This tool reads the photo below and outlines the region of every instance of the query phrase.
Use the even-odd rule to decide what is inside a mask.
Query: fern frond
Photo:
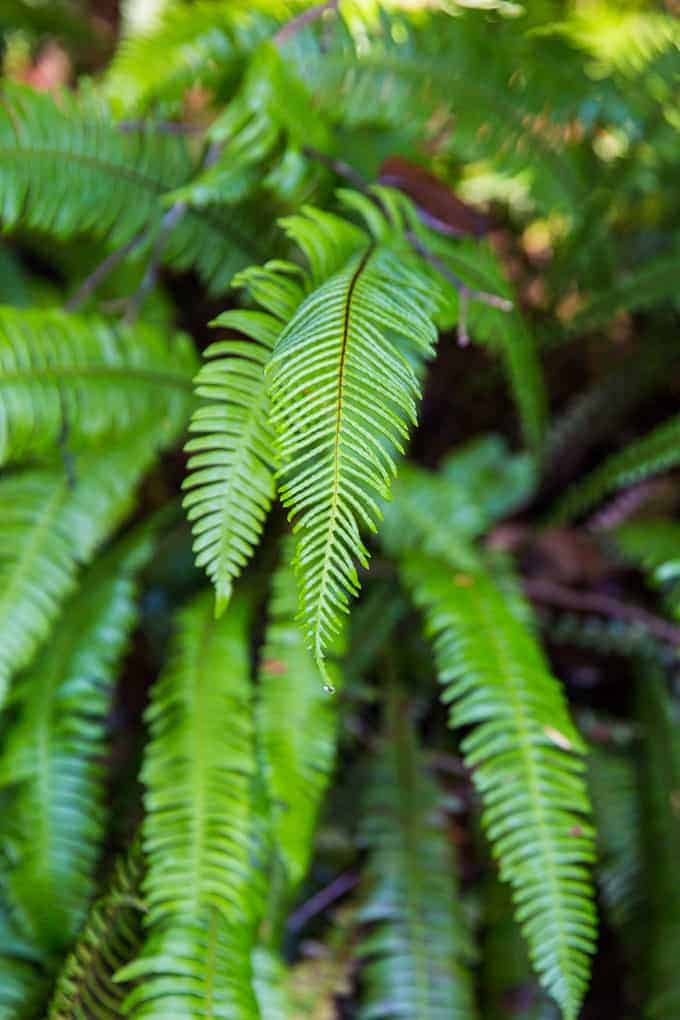
[[[263,312],[234,310],[223,313],[213,324],[239,330],[249,336],[249,342],[234,339],[215,342],[205,350],[206,363],[196,378],[196,395],[210,402],[194,411],[189,432],[198,434],[187,442],[185,449],[190,455],[184,489],[189,490],[183,502],[193,527],[196,564],[205,568],[215,587],[217,613],[221,613],[229,601],[233,585],[257,544],[275,493],[273,436],[268,419],[269,406],[264,371],[282,324],[275,316]]]
[[[321,799],[328,784],[334,763],[337,731],[337,702],[322,691],[314,661],[296,621],[297,595],[295,579],[291,564],[292,545],[288,542],[284,543],[283,561],[274,576],[269,620],[260,667],[259,692],[256,714],[256,724],[266,787],[271,805],[271,822],[273,839],[285,865],[289,887],[294,888],[305,875],[312,847],[312,839]],[[340,673],[333,665],[327,669],[334,686],[340,684]],[[336,642],[333,650],[336,654],[341,650]]]
[[[619,278],[606,290],[594,293],[569,326],[576,331],[590,330],[607,323],[621,310],[634,311],[663,303],[677,303],[677,267],[680,254],[677,250],[669,254],[665,253],[645,261],[633,270]]]
[[[15,1020],[19,1017],[38,1015],[48,990],[48,980],[46,973],[48,960],[45,955],[34,942],[19,931],[10,913],[6,908],[4,903],[0,903],[0,1020]]]
[[[631,658],[641,657],[668,663],[674,658],[675,652],[651,637],[648,630],[640,623],[581,614],[560,613],[548,622],[548,632],[551,640],[561,643],[591,650],[602,655],[615,655]]]
[[[669,419],[646,436],[631,443],[623,450],[609,457],[601,466],[569,489],[556,505],[551,515],[551,520],[558,524],[583,514],[609,493],[669,469],[680,462],[680,416]]]
[[[0,836],[10,861],[4,883],[15,914],[33,941],[51,953],[61,951],[73,939],[87,911],[104,833],[104,775],[101,763],[106,749],[106,732],[117,665],[134,622],[134,573],[152,553],[149,536],[142,533],[141,541],[125,542],[90,569],[75,596],[66,604],[61,621],[49,643],[14,690],[0,765],[0,786],[6,793],[0,828]]]
[[[403,1017],[426,1020],[470,1020],[476,1015],[470,974],[467,968],[472,955],[471,942],[459,904],[455,865],[442,811],[442,794],[425,769],[410,725],[403,716],[403,705],[398,707],[390,724],[387,739],[376,760],[364,803],[362,841],[368,850],[365,878],[365,899],[357,918],[369,928],[359,947],[362,966],[363,1001],[358,1014],[361,1020]]]
[[[142,921],[143,905],[139,897],[143,870],[140,846],[134,846],[127,855],[117,861],[108,890],[96,901],[74,948],[60,972],[50,1004],[48,1015],[49,1020],[120,1020],[125,991],[121,984],[114,982],[113,975],[137,953],[142,940]]]
[[[259,945],[254,951],[252,956],[253,966],[253,982],[261,1020],[293,1020],[286,981],[287,972],[280,958],[273,952]]]
[[[663,1020],[680,1014],[680,977],[677,964],[680,941],[680,891],[677,880],[677,863],[680,850],[680,814],[677,803],[677,792],[680,787],[680,723],[676,705],[668,695],[662,670],[652,662],[641,662],[638,693],[644,748],[641,773],[641,787],[643,827],[643,861],[649,900],[645,906],[647,999],[644,1009],[645,1020]]]
[[[369,554],[359,532],[362,525],[374,531],[381,514],[377,500],[388,496],[394,469],[394,450],[402,450],[411,424],[415,423],[420,384],[400,345],[417,361],[430,357],[437,334],[423,306],[421,279],[386,249],[368,247],[307,297],[279,337],[270,366],[270,392],[281,460],[281,495],[299,534],[296,563],[300,585],[301,617],[310,647],[321,670],[328,645],[339,629],[339,621],[359,587],[355,558],[366,566]]]
[[[169,438],[174,437],[185,422],[190,408],[192,375],[195,369],[195,357],[190,339],[178,334],[169,345],[167,336],[155,328],[141,324],[131,327],[114,325],[100,318],[69,315],[55,310],[17,310],[0,307],[0,463],[36,457],[53,452],[65,436],[71,450],[106,439],[116,440],[121,433],[152,424],[160,430],[166,421]]]
[[[73,592],[79,565],[87,563],[101,543],[125,517],[131,507],[136,486],[156,455],[156,435],[150,429],[148,434],[126,439],[108,453],[92,453],[76,458],[77,480],[73,486],[63,469],[51,468],[29,470],[0,479],[0,511],[4,523],[0,540],[0,705],[4,699],[10,676],[27,665],[50,629],[65,598]]]
[[[104,240],[111,247],[123,246],[143,230],[152,240],[168,210],[163,197],[191,179],[193,164],[182,138],[151,132],[122,132],[100,110],[63,95],[58,106],[51,98],[5,81],[0,96],[0,217],[7,229],[30,229],[65,239],[87,234]],[[235,271],[257,255],[257,246],[242,241],[234,212],[227,218],[209,210],[190,209],[180,218],[166,238],[163,260],[181,269],[194,266],[215,291],[223,288]]]
[[[263,897],[253,855],[254,816],[253,797],[256,763],[250,701],[248,606],[242,599],[233,600],[227,613],[215,621],[209,594],[201,594],[181,615],[172,661],[154,689],[147,717],[152,735],[141,774],[147,790],[143,842],[148,868],[143,887],[148,910],[145,920],[149,935],[140,955],[117,976],[121,981],[140,979],[125,1001],[125,1010],[134,1018],[202,1017],[211,1020],[254,1020],[257,1012],[252,986],[251,959],[257,904]]]
[[[544,986],[559,1003],[567,1020],[575,1020],[588,981],[589,961],[595,942],[595,918],[588,867],[594,856],[592,828],[588,820],[589,806],[584,780],[583,746],[569,718],[564,698],[529,630],[523,624],[519,595],[510,599],[482,572],[452,576],[450,567],[423,558],[410,557],[403,568],[417,604],[424,610],[446,702],[451,702],[451,726],[475,725],[462,742],[463,751],[484,804],[484,826],[500,866],[501,878],[512,885],[517,916],[529,945],[532,962]]]

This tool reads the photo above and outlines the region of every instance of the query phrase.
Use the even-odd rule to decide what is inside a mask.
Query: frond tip
[[[568,715],[561,690],[551,674],[534,639],[522,622],[527,611],[516,595],[503,592],[485,572],[453,575],[450,568],[432,561],[412,558],[406,562],[405,574],[418,605],[424,609],[446,701],[451,704],[450,725],[475,727],[461,742],[465,758],[484,803],[484,824],[495,855],[499,858],[501,878],[511,884],[517,917],[529,945],[532,962],[543,984],[561,1006],[566,1020],[576,1019],[589,977],[589,955],[593,952],[596,934],[592,887],[587,867],[595,857],[588,798],[584,781],[583,747]]]

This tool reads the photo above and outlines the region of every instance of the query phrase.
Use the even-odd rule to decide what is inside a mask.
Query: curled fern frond
[[[135,844],[128,854],[117,861],[108,889],[94,904],[76,944],[60,972],[50,1004],[48,1015],[49,1020],[120,1020],[125,992],[124,986],[113,981],[114,974],[138,952],[143,936],[142,922],[143,910],[140,889],[143,871],[141,848]]]
[[[148,935],[140,955],[118,975],[120,981],[138,981],[126,999],[125,1010],[134,1018],[202,1017],[253,1020],[257,1014],[251,978],[251,954],[257,903],[263,898],[253,857],[254,808],[253,797],[256,763],[250,697],[248,628],[249,608],[243,600],[233,600],[227,613],[215,621],[209,594],[201,594],[181,615],[172,660],[155,688],[147,715],[152,734],[141,775],[146,787],[146,816],[143,826],[143,843],[148,868],[143,887],[148,910],[145,919]]]
[[[425,770],[413,733],[405,718],[394,713],[386,741],[377,758],[365,797],[362,841],[369,851],[365,874],[365,898],[357,918],[368,927],[358,951],[362,960],[363,1001],[359,1013],[360,1020],[385,1020],[399,1017],[426,1018],[430,1020],[471,1020],[476,1016],[469,965],[472,954],[470,938],[460,907],[452,847],[446,833],[441,791]]]
[[[369,554],[360,532],[362,526],[375,531],[380,517],[379,498],[388,498],[396,451],[402,450],[411,424],[415,423],[419,381],[400,345],[417,361],[431,357],[436,336],[432,321],[423,309],[423,281],[386,249],[369,246],[308,296],[278,339],[269,371],[272,413],[281,461],[281,495],[299,534],[296,563],[300,586],[301,617],[310,647],[321,670],[326,652],[359,585],[355,559],[366,566]]]
[[[140,540],[127,542],[102,558],[86,575],[78,592],[64,608],[63,618],[51,640],[13,692],[10,719],[0,760],[0,786],[5,792],[0,834],[9,862],[4,883],[14,910],[34,942],[49,952],[60,952],[75,936],[88,908],[105,827],[103,758],[106,748],[106,720],[110,709],[116,669],[134,621],[134,573],[152,553],[148,534]]]
[[[623,450],[609,457],[602,465],[581,481],[572,486],[556,505],[550,518],[557,523],[566,521],[583,514],[609,493],[667,470],[680,462],[680,417],[673,417],[642,438],[633,442]]]
[[[0,307],[0,464],[52,453],[63,439],[71,450],[108,438],[112,440],[127,431],[152,424],[160,430],[165,421],[170,439],[180,430],[189,412],[191,377],[195,369],[195,357],[189,337],[178,335],[169,343],[166,334],[152,327],[140,324],[130,328],[93,317],[80,317],[53,310],[17,310]]]
[[[590,811],[584,779],[583,745],[570,720],[559,684],[552,676],[531,633],[523,623],[517,596],[502,592],[484,572],[452,575],[451,568],[423,558],[409,557],[403,571],[417,603],[424,610],[446,702],[451,703],[450,722],[453,727],[473,725],[461,746],[484,804],[483,822],[495,856],[499,859],[501,878],[511,884],[517,916],[529,945],[531,960],[544,986],[559,1003],[567,1020],[576,1019],[588,981],[589,959],[595,944],[595,917],[588,866],[594,858],[593,830],[588,819]]]
[[[152,429],[148,434],[126,439],[105,455],[99,451],[75,458],[76,479],[74,485],[63,469],[51,468],[29,470],[0,479],[0,511],[4,523],[0,540],[0,705],[4,699],[10,676],[27,665],[49,631],[65,598],[73,592],[79,565],[87,563],[102,542],[124,518],[132,504],[136,487],[156,455],[156,438]]]
[[[320,686],[316,666],[295,620],[297,601],[295,577],[291,565],[292,543],[285,542],[283,562],[274,575],[270,614],[261,661],[256,723],[266,786],[271,805],[271,821],[274,843],[284,862],[290,887],[297,886],[307,869],[320,802],[329,781],[334,762],[337,731],[337,700],[329,698]],[[330,664],[327,669],[335,687],[340,684],[340,672]],[[336,654],[341,650],[336,642],[333,650]]]

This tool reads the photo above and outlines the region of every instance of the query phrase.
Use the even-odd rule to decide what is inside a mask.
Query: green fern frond
[[[556,505],[551,515],[551,520],[556,523],[565,522],[583,514],[609,493],[669,469],[680,462],[680,416],[669,419],[646,436],[631,443],[623,450],[611,456],[598,468],[581,481],[572,486]]]
[[[147,719],[152,733],[141,774],[147,790],[143,842],[148,868],[143,888],[148,909],[145,921],[149,933],[141,954],[118,975],[119,981],[140,980],[126,999],[125,1011],[136,1019],[169,1017],[254,1020],[257,1012],[252,985],[251,954],[257,905],[263,898],[253,853],[254,825],[253,791],[256,769],[249,670],[248,607],[243,599],[235,599],[221,619],[215,621],[210,596],[205,592],[181,613],[172,661],[154,689]]]
[[[544,986],[560,1005],[567,1020],[575,1020],[588,982],[589,960],[595,941],[595,917],[588,866],[595,856],[584,777],[583,746],[569,718],[564,698],[529,630],[523,625],[520,611],[484,572],[453,575],[449,567],[420,557],[410,557],[404,565],[404,575],[426,617],[428,631],[432,639],[445,701],[451,703],[451,726],[475,725],[461,743],[464,754],[484,803],[484,826],[500,866],[501,878],[512,885],[517,916],[529,945],[532,962]]]
[[[60,442],[66,441],[71,450],[106,439],[116,440],[122,433],[151,424],[160,430],[166,421],[169,439],[175,436],[184,423],[190,410],[192,374],[195,370],[195,357],[189,337],[176,335],[169,344],[166,334],[148,325],[118,326],[98,318],[69,315],[55,310],[17,310],[0,307],[0,464],[53,453]]]
[[[240,574],[257,544],[275,493],[273,436],[268,419],[269,406],[264,371],[282,324],[275,316],[264,312],[231,310],[222,314],[214,324],[237,330],[249,336],[249,341],[225,340],[211,344],[205,351],[206,362],[196,378],[196,396],[210,402],[194,411],[189,432],[198,434],[187,442],[185,449],[189,453],[188,472],[182,487],[187,491],[183,504],[193,525],[194,549],[197,565],[205,568],[215,587],[217,614],[221,613],[230,599],[233,582]]]
[[[252,956],[253,966],[253,982],[259,1009],[258,1017],[262,1020],[293,1020],[286,979],[287,975],[286,969],[278,956],[273,952],[259,945],[254,951]]]
[[[74,937],[87,911],[105,828],[103,757],[106,749],[106,720],[110,709],[116,669],[135,619],[134,574],[151,554],[150,537],[142,533],[141,540],[121,544],[88,571],[76,595],[68,602],[53,637],[14,690],[0,765],[0,786],[6,793],[0,827],[0,838],[10,861],[4,883],[15,914],[33,941],[51,953],[64,949]]]
[[[643,861],[649,900],[645,906],[647,999],[643,1014],[646,1020],[666,1020],[680,1014],[680,975],[677,964],[680,941],[680,891],[677,880],[677,863],[680,850],[680,810],[678,806],[678,791],[680,787],[680,722],[676,705],[668,695],[662,670],[655,663],[641,662],[640,666],[639,687],[640,721],[643,728],[644,749],[641,773],[641,787],[643,826]]]
[[[426,771],[409,723],[403,718],[404,705],[393,711],[385,745],[375,761],[364,803],[362,841],[369,851],[365,872],[365,899],[357,919],[369,928],[361,943],[363,999],[359,1012],[360,1020],[380,1020],[403,1017],[426,1020],[471,1020],[476,1016],[471,979],[467,966],[472,956],[471,940],[459,905],[455,864],[443,817],[441,792]]]
[[[680,254],[677,250],[669,254],[665,253],[645,261],[630,272],[624,275],[604,291],[593,294],[584,307],[574,318],[570,326],[576,331],[585,331],[606,324],[621,310],[635,311],[664,303],[677,303],[677,267]]]
[[[49,631],[65,598],[73,592],[79,565],[87,563],[102,542],[124,518],[132,504],[136,487],[155,457],[157,445],[155,433],[150,429],[148,434],[125,439],[110,452],[84,454],[75,460],[76,479],[73,485],[63,468],[32,469],[0,479],[0,513],[4,522],[0,542],[0,705],[4,700],[10,676],[27,665]]]
[[[96,901],[74,948],[60,972],[50,1004],[48,1015],[49,1020],[120,1020],[125,991],[121,984],[114,982],[113,975],[136,954],[141,944],[143,904],[139,898],[143,870],[141,850],[136,844],[127,855],[117,861],[108,890]]]
[[[281,466],[281,495],[299,534],[296,563],[300,586],[301,616],[309,644],[321,669],[330,642],[339,629],[339,621],[359,587],[355,558],[366,566],[369,554],[360,534],[361,525],[375,531],[381,514],[377,500],[388,496],[394,469],[394,450],[402,451],[410,425],[416,422],[416,407],[420,392],[417,376],[399,345],[416,361],[430,358],[436,338],[435,328],[424,307],[423,281],[387,249],[368,247],[307,297],[279,337],[269,369],[272,418],[277,433]]]
[[[292,544],[285,542],[283,562],[274,575],[270,614],[260,666],[259,691],[256,714],[256,724],[266,786],[271,805],[271,822],[273,839],[285,865],[289,886],[294,889],[306,873],[319,806],[334,766],[337,729],[337,702],[321,689],[314,661],[296,621],[297,595],[295,577],[291,566]],[[340,685],[340,672],[333,666],[328,666],[328,673],[335,688]],[[342,647],[336,642],[332,652],[339,654]]]
[[[0,1020],[16,1020],[20,1017],[37,1016],[47,994],[49,985],[46,973],[48,959],[32,940],[25,937],[18,929],[4,903],[0,903]]]
[[[673,659],[675,653],[650,635],[642,623],[613,619],[608,619],[586,614],[561,613],[548,621],[548,633],[552,641],[591,650],[601,655],[614,655],[632,658],[642,657],[668,663]]]
[[[4,81],[0,98],[0,217],[7,229],[30,229],[65,239],[88,234],[116,247],[125,245],[144,230],[152,240],[168,210],[163,198],[189,180],[194,168],[183,138],[151,131],[123,132],[92,104],[79,104],[78,100],[63,96],[58,106],[50,97]],[[235,211],[225,218],[212,210],[187,210],[165,239],[164,261],[181,269],[194,266],[215,291],[224,287],[235,271],[257,255],[257,244],[251,245],[240,238]]]

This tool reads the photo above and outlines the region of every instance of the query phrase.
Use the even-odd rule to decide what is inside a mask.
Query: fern
[[[64,608],[63,619],[46,648],[17,686],[12,699],[12,721],[6,733],[0,765],[0,787],[7,791],[0,831],[9,862],[5,884],[14,912],[33,941],[51,953],[67,947],[80,926],[94,888],[95,871],[105,830],[104,795],[101,761],[106,748],[106,718],[110,708],[116,667],[135,618],[133,574],[151,553],[149,538],[143,534],[141,541],[128,542],[103,558],[84,579],[78,592]]]
[[[70,450],[92,445],[106,438],[111,440],[144,424],[159,427],[166,423],[167,438],[172,440],[186,419],[190,408],[190,380],[196,364],[189,338],[178,335],[170,347],[165,336],[150,326],[116,327],[98,318],[80,318],[55,311],[18,311],[0,308],[0,464],[53,453],[60,442],[66,442]]]
[[[118,860],[108,889],[94,905],[75,946],[60,972],[50,1004],[48,1014],[49,1020],[119,1020],[125,993],[123,986],[114,982],[114,974],[138,951],[142,938],[142,923],[143,905],[139,898],[142,875],[142,858],[139,846],[135,845],[126,856]]]
[[[188,181],[194,169],[183,139],[154,132],[122,132],[109,122],[95,106],[64,97],[59,107],[50,98],[4,82],[0,105],[0,216],[7,228],[28,228],[64,239],[87,234],[104,239],[111,247],[124,246],[144,230],[153,239],[167,211],[162,197]],[[187,210],[165,239],[164,260],[182,269],[193,265],[213,288],[219,291],[256,250],[238,238],[238,228],[211,210]]]
[[[410,423],[415,422],[419,389],[417,377],[392,336],[398,337],[416,357],[429,358],[436,336],[432,323],[422,309],[421,280],[409,269],[400,265],[388,250],[368,247],[306,298],[278,339],[270,367],[270,390],[282,467],[281,495],[300,535],[296,560],[301,590],[301,615],[309,643],[322,672],[325,653],[359,584],[354,558],[367,565],[369,553],[360,535],[361,524],[375,531],[380,514],[377,498],[387,496],[394,467],[392,448],[402,449]]]
[[[288,542],[284,547],[284,559],[274,576],[269,622],[262,654],[256,721],[266,786],[271,804],[273,838],[284,863],[289,884],[294,888],[306,873],[314,829],[321,799],[328,784],[334,763],[337,728],[337,706],[320,688],[315,663],[295,622],[296,598],[295,578],[290,563],[292,548]],[[339,684],[339,671],[329,666],[329,674],[335,687]],[[336,641],[335,654],[341,650]]]
[[[10,675],[27,665],[49,631],[64,601],[74,590],[79,565],[87,563],[102,542],[124,518],[133,504],[135,488],[154,458],[156,438],[151,430],[148,435],[130,438],[106,455],[96,452],[78,458],[76,462],[77,480],[73,486],[63,469],[51,468],[30,470],[0,479],[0,510],[4,522],[0,551],[0,704],[4,699]]]
[[[364,962],[362,971],[363,999],[359,1014],[361,1020],[396,1017],[432,1020],[455,1018],[466,1020],[475,1016],[471,979],[466,967],[471,955],[471,946],[457,897],[454,865],[442,815],[442,794],[425,770],[408,722],[395,715],[391,721],[388,740],[376,759],[365,799],[362,841],[369,851],[365,874],[365,899],[357,918],[369,928],[358,949]]]
[[[257,1014],[251,983],[250,955],[256,917],[257,875],[252,876],[254,828],[252,798],[256,764],[250,704],[249,660],[247,638],[248,606],[242,599],[233,601],[227,614],[215,622],[208,595],[202,594],[181,614],[172,662],[155,689],[147,716],[152,735],[141,774],[147,789],[143,842],[149,867],[145,880],[147,938],[139,958],[120,971],[119,980],[142,979],[126,998],[125,1009],[133,1018],[160,1017],[256,1018]]]
[[[641,663],[639,682],[640,721],[643,727],[644,743],[642,799],[643,816],[647,821],[643,841],[643,859],[649,898],[645,913],[647,925],[646,942],[647,985],[648,995],[644,1010],[646,1020],[659,1020],[676,1015],[680,1009],[680,983],[677,966],[677,950],[680,937],[680,899],[677,882],[677,859],[680,836],[680,818],[677,805],[677,793],[680,776],[680,730],[675,706],[666,692],[663,674],[654,663]]]
[[[649,575],[654,585],[664,589],[665,600],[674,616],[680,616],[680,526],[673,520],[661,518],[657,520],[649,519],[629,522],[617,528],[614,537],[617,549],[625,560],[641,565]]]
[[[551,517],[555,523],[563,522],[581,515],[602,499],[608,493],[669,469],[680,461],[680,417],[674,417],[663,423],[646,436],[632,443],[623,450],[611,456],[597,469],[569,489],[554,508]]]
[[[588,956],[594,949],[595,919],[587,867],[594,855],[587,794],[583,780],[582,744],[571,723],[561,693],[530,633],[522,625],[519,606],[505,596],[484,573],[451,575],[449,567],[415,556],[405,562],[404,573],[418,605],[424,609],[436,656],[440,681],[445,687],[444,700],[451,703],[451,726],[476,725],[463,740],[462,747],[485,806],[484,825],[500,865],[501,879],[511,882],[517,915],[529,945],[532,962],[547,990],[558,1002],[568,1020],[576,1018],[588,979]]]

